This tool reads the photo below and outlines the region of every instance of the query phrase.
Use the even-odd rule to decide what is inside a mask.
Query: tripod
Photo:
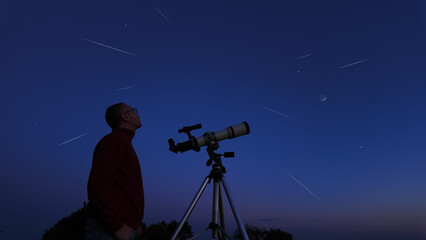
[[[230,152],[222,154],[218,154],[214,152],[219,146],[217,142],[212,142],[207,146],[207,151],[210,157],[206,164],[208,166],[212,165],[212,170],[208,176],[206,177],[187,210],[186,211],[178,227],[170,240],[175,240],[194,208],[201,196],[207,185],[213,178],[213,198],[212,221],[209,226],[190,239],[195,239],[211,228],[213,238],[218,238],[221,240],[232,239],[225,231],[225,225],[223,211],[222,195],[221,186],[223,186],[226,195],[236,221],[244,239],[249,240],[242,221],[231,198],[230,193],[223,175],[226,173],[226,168],[222,165],[221,156],[228,157],[234,157],[234,153]],[[212,164],[213,160],[216,163]],[[220,220],[220,226],[219,223],[219,218]]]

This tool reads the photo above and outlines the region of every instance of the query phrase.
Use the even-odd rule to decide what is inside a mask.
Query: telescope
[[[183,132],[187,134],[189,139],[188,141],[176,144],[172,138],[168,140],[169,144],[169,150],[175,153],[181,152],[182,153],[189,150],[200,151],[201,147],[221,141],[226,139],[230,139],[245,135],[250,133],[250,129],[248,123],[244,121],[244,122],[226,128],[215,132],[207,132],[203,134],[203,135],[199,137],[195,137],[191,135],[190,131],[202,128],[201,124],[197,124],[192,126],[184,126],[182,129],[178,130],[178,134]]]
[[[201,124],[197,124],[192,126],[185,126],[177,132],[181,133],[185,133],[190,140],[176,144],[172,138],[168,140],[170,146],[169,150],[175,153],[181,152],[182,153],[189,150],[200,151],[200,147],[207,146],[207,152],[210,157],[205,165],[213,167],[209,174],[204,180],[200,188],[196,194],[181,220],[171,239],[172,240],[180,239],[178,236],[185,223],[194,209],[208,183],[213,183],[213,197],[212,220],[206,229],[205,229],[190,239],[196,238],[211,228],[213,239],[232,239],[225,231],[225,219],[223,211],[222,192],[222,187],[226,195],[239,229],[244,240],[249,240],[248,236],[243,223],[233,202],[224,177],[226,170],[222,163],[221,157],[234,157],[234,152],[226,152],[222,154],[214,152],[219,148],[219,141],[234,138],[251,133],[247,122],[243,122],[215,132],[207,132],[198,138],[191,135],[191,131],[202,128]]]

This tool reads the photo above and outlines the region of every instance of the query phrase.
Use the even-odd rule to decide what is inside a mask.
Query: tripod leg
[[[226,233],[224,229],[220,228],[219,230],[220,230],[222,234],[222,238],[220,238],[225,240],[228,239],[232,240],[234,238],[232,238]]]
[[[226,234],[224,214],[223,208],[222,193],[221,185],[219,183],[219,208],[220,224],[222,235],[222,239],[225,239],[225,234]]]
[[[205,189],[211,178],[208,176],[207,176],[202,184],[200,188],[196,194],[190,205],[184,215],[178,227],[173,235],[171,239],[172,240],[176,239],[184,224],[187,220],[189,216],[193,210],[195,206],[202,194]]]
[[[220,187],[220,183],[218,179],[214,179],[213,198],[212,220],[212,223],[216,225],[218,225],[219,215],[219,199]],[[212,237],[215,238],[219,237],[218,236],[218,231],[217,229],[213,229],[212,233]]]
[[[190,240],[196,239],[198,237],[211,228],[208,227],[204,229],[200,232],[189,239]]]
[[[228,201],[231,207],[234,217],[245,240],[249,240],[249,239],[245,230],[244,225],[242,221],[234,204],[230,195],[230,192],[225,181],[225,177],[223,175],[222,180],[222,184],[224,188],[225,192],[226,196],[227,194]]]

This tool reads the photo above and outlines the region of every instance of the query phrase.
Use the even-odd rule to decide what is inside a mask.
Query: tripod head
[[[217,153],[214,152],[219,148],[219,145],[217,141],[213,141],[209,143],[207,149],[206,149],[209,156],[210,157],[206,163],[207,166],[211,166],[214,161],[215,164],[213,165],[220,166],[221,169],[223,173],[226,173],[226,170],[222,163],[221,157],[230,158],[235,156],[234,152],[224,152],[223,154]]]

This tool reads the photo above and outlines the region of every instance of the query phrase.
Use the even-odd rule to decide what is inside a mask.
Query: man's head
[[[130,129],[134,131],[142,126],[141,122],[136,109],[132,108],[128,105],[124,103],[118,103],[111,106],[106,110],[105,117],[107,123],[113,130],[119,128],[126,128]]]

